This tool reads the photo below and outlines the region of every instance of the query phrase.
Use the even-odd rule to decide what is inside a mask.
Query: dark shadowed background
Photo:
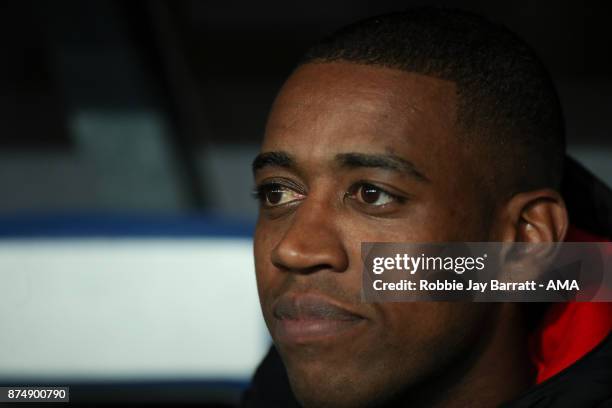
[[[177,213],[202,210],[249,217],[256,216],[256,204],[248,198],[251,186],[248,165],[260,142],[266,115],[273,97],[303,51],[317,38],[342,25],[361,18],[415,4],[440,4],[474,10],[508,26],[534,46],[554,76],[566,113],[570,150],[610,184],[612,176],[611,148],[612,62],[610,26],[604,9],[591,8],[579,3],[459,1],[421,2],[412,1],[256,2],[63,0],[54,2],[23,0],[2,3],[0,40],[3,52],[0,76],[2,85],[0,117],[0,187],[5,193],[0,203],[2,213],[29,210],[159,211]]]
[[[419,4],[442,5],[472,10],[508,26],[536,49],[555,79],[565,111],[570,154],[612,186],[612,40],[608,12],[582,3],[472,0],[458,1],[347,1],[272,2],[181,0],[168,1],[58,0],[54,1],[12,0],[0,4],[0,192],[0,234],[4,245],[16,238],[65,237],[184,237],[220,240],[235,236],[247,241],[258,209],[251,195],[250,163],[258,149],[270,103],[300,56],[312,42],[336,28],[362,18]],[[74,392],[77,399],[85,400],[182,402],[209,401],[233,402],[248,380],[248,372],[196,375],[184,381],[162,371],[154,380],[114,381],[112,365],[104,385],[83,385]],[[236,335],[230,331],[208,333],[218,342]],[[0,256],[0,283],[10,272]],[[5,380],[11,374],[0,370]],[[112,291],[106,301],[113,303]]]

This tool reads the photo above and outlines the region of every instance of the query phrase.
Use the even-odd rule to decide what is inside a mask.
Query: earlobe
[[[554,242],[564,241],[568,226],[568,216],[564,200],[557,191],[550,189],[542,189],[520,193],[512,197],[503,210],[505,220],[501,239],[506,242],[512,241],[517,242],[537,243]]]

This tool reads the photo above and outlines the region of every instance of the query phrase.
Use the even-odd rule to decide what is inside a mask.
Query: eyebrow
[[[253,173],[255,173],[262,168],[270,166],[275,167],[291,168],[295,167],[295,161],[292,156],[285,152],[279,151],[274,151],[270,152],[265,152],[257,155],[252,163],[252,169]]]
[[[378,168],[402,173],[424,182],[431,181],[410,161],[394,155],[388,154],[369,154],[352,152],[350,153],[343,153],[335,155],[335,161],[339,163],[342,167],[351,168]],[[296,163],[293,157],[288,153],[281,151],[263,152],[256,156],[252,164],[252,171],[255,173],[265,167],[279,167],[291,169],[296,168]]]
[[[425,174],[418,170],[414,164],[410,161],[394,155],[388,154],[375,154],[353,153],[342,153],[337,155],[336,154],[336,159],[343,167],[354,168],[366,167],[367,168],[379,168],[403,173],[420,181],[427,182],[431,181],[425,176]]]

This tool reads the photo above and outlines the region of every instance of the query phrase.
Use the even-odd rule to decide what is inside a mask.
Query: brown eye
[[[283,195],[283,191],[279,189],[273,189],[275,190],[270,190],[265,192],[267,202],[270,204],[275,205],[282,201]]]
[[[356,186],[351,190],[353,190],[350,194],[352,198],[362,203],[373,206],[382,206],[392,202],[395,200],[395,196],[376,186],[371,184],[360,184]]]
[[[274,207],[289,203],[303,198],[303,195],[289,188],[278,183],[269,183],[257,188],[256,196],[264,207]]]
[[[361,197],[361,198],[365,203],[372,204],[376,203],[379,199],[382,193],[382,191],[373,186],[369,185],[365,185],[360,188],[359,192]]]

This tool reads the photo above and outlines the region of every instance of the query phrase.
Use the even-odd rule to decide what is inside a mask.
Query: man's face
[[[480,177],[472,147],[460,137],[456,121],[456,89],[451,82],[392,69],[348,63],[325,63],[304,65],[291,76],[277,98],[270,115],[260,156],[256,163],[255,180],[262,202],[255,235],[254,249],[258,289],[265,321],[285,364],[294,393],[305,406],[358,406],[382,402],[454,365],[458,356],[469,354],[482,323],[488,320],[491,307],[464,303],[388,303],[370,304],[361,302],[361,242],[416,242],[489,241],[491,226],[479,181]]]

